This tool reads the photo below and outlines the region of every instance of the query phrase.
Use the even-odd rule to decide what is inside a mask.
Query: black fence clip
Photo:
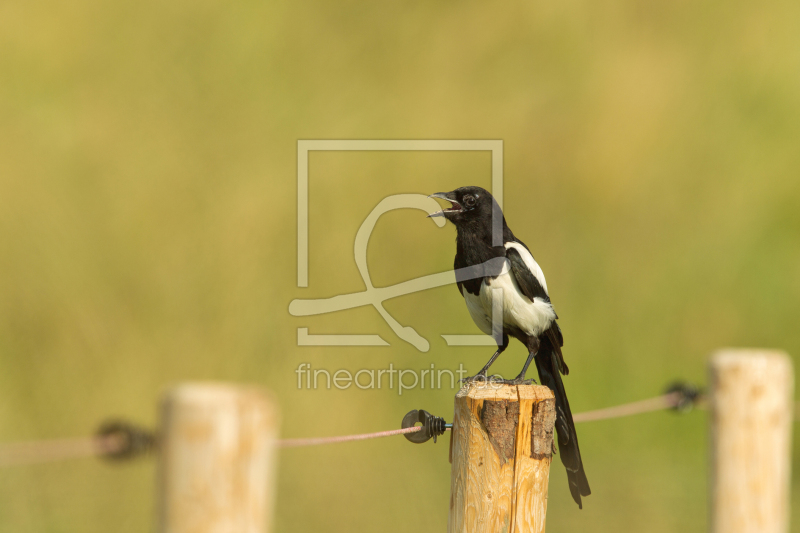
[[[664,393],[667,394],[677,393],[677,399],[675,404],[671,409],[675,411],[684,413],[690,411],[703,401],[704,397],[704,392],[701,388],[689,383],[678,381],[670,385]]]
[[[419,423],[423,429],[417,432],[409,433],[404,434],[405,438],[411,442],[416,443],[423,443],[433,438],[435,444],[438,436],[444,434],[447,429],[452,429],[452,424],[447,424],[443,418],[434,416],[424,410],[413,410],[406,414],[402,421],[401,425],[403,429],[413,427]]]

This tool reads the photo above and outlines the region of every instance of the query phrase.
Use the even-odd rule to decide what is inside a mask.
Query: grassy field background
[[[369,211],[387,194],[436,192],[467,184],[490,185],[488,153],[313,153],[310,162],[310,288],[296,288],[296,144],[298,139],[503,139],[506,219],[542,265],[565,333],[569,396],[575,412],[651,397],[676,377],[704,384],[706,357],[722,346],[776,347],[800,355],[800,4],[788,0],[730,1],[400,2],[282,2],[37,0],[0,3],[0,441],[87,435],[110,414],[154,426],[158,396],[167,385],[184,380],[226,380],[267,385],[282,403],[284,436],[333,435],[395,428],[406,411],[421,407],[450,418],[454,390],[298,390],[294,370],[303,362],[326,369],[465,367],[476,372],[492,349],[446,347],[441,333],[476,333],[455,287],[443,287],[386,302],[392,315],[430,340],[432,350],[423,354],[397,338],[373,309],[362,308],[309,319],[289,316],[288,304],[294,298],[323,297],[364,289],[351,253],[355,232]],[[593,494],[579,513],[570,498],[560,464],[552,470],[547,531],[701,532],[706,530],[706,419],[700,411],[682,416],[662,412],[578,427]],[[446,441],[417,447],[400,438],[281,452],[276,532],[444,530],[450,491]],[[0,470],[0,532],[138,532],[154,530],[154,461],[112,465],[90,459]],[[451,267],[455,229],[438,228],[419,211],[405,210],[383,216],[371,238],[368,257],[373,282],[381,287]],[[391,347],[328,348],[296,346],[297,327],[316,333],[378,333]],[[511,375],[523,362],[519,344],[503,355],[496,369]],[[800,506],[800,475],[793,475],[793,508]]]

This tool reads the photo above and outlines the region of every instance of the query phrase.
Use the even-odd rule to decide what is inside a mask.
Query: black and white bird
[[[444,193],[436,193],[430,196],[448,201],[453,206],[428,216],[443,216],[457,227],[457,249],[454,265],[456,271],[470,267],[482,275],[469,279],[458,278],[457,285],[474,322],[483,333],[492,335],[492,314],[494,289],[502,288],[502,337],[497,350],[478,374],[468,379],[486,379],[489,368],[509,344],[509,337],[517,338],[527,349],[529,354],[519,375],[514,380],[503,380],[510,384],[522,384],[531,361],[535,361],[541,383],[554,391],[556,403],[556,428],[561,459],[566,468],[571,495],[582,509],[581,496],[587,496],[591,493],[582,462],[574,423],[561,375],[570,373],[562,355],[563,335],[556,321],[558,317],[551,302],[543,272],[524,243],[514,236],[492,195],[483,188],[471,186]],[[502,220],[502,246],[493,246],[493,210]],[[502,268],[486,269],[487,262],[501,264]],[[504,257],[502,261],[491,260]]]

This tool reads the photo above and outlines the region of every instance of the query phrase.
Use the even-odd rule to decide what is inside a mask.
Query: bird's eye
[[[468,195],[464,197],[464,205],[467,207],[473,207],[476,203],[476,199],[473,195]]]

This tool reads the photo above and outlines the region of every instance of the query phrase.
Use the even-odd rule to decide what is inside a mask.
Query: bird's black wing
[[[513,248],[508,248],[506,254],[506,256],[509,261],[512,272],[522,293],[532,301],[536,297],[548,302],[550,302],[549,296],[544,288],[539,281],[528,268],[519,252]],[[558,361],[558,368],[561,373],[565,375],[569,375],[569,369],[564,360],[561,348],[563,345],[563,336],[559,326],[554,321],[554,326],[548,329],[546,333],[551,342]]]
[[[509,261],[511,270],[518,285],[523,294],[531,300],[537,297],[545,301],[550,302],[549,296],[543,286],[528,268],[519,252],[513,248],[506,249],[506,256]]]

